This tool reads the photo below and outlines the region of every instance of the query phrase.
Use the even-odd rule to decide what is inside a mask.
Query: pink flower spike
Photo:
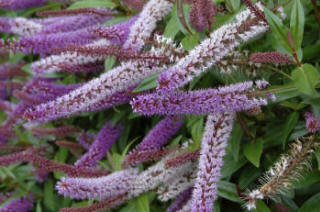
[[[306,121],[306,127],[308,131],[308,132],[315,133],[320,129],[320,121],[319,119],[315,117],[313,113],[308,113],[308,111],[305,115]]]

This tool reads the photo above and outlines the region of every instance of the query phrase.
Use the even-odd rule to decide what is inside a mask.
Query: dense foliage
[[[320,150],[319,146],[320,112],[320,1],[308,0],[115,0],[0,0],[0,61],[0,212],[56,211],[185,212],[239,211],[278,212],[320,212]]]

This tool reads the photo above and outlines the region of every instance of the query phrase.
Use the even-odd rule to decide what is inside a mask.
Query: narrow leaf
[[[290,114],[287,118],[285,123],[284,130],[282,131],[283,133],[281,139],[282,145],[283,143],[283,148],[284,148],[288,137],[291,132],[294,128],[298,121],[299,117],[299,113],[298,112],[294,112]]]
[[[286,32],[287,32],[288,29],[283,25],[282,20],[278,17],[272,12],[268,9],[264,7],[264,10],[268,24],[269,24],[274,36],[279,43],[289,52],[293,52],[292,51],[289,44]]]
[[[293,37],[296,49],[298,49],[302,46],[301,45],[303,39],[304,25],[305,19],[304,14],[304,10],[300,0],[295,0],[293,5],[292,7],[290,25],[290,30]]]
[[[320,193],[319,193],[315,195],[310,198],[305,202],[304,203],[298,211],[299,212],[313,212],[320,211]]]

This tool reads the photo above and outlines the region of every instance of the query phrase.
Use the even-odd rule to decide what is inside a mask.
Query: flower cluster
[[[121,127],[119,126],[112,126],[112,122],[107,122],[105,125],[96,136],[94,141],[90,146],[87,153],[82,156],[81,158],[76,161],[75,165],[79,167],[86,166],[90,167],[95,165],[99,159],[100,161],[104,156],[107,150],[109,150],[113,144],[119,136],[121,132]]]
[[[159,91],[153,94],[143,95],[133,99],[131,104],[134,111],[148,115],[159,114],[166,114],[170,115],[181,114],[205,114],[218,113],[248,110],[258,106],[267,104],[267,100],[264,98],[257,98],[252,95],[254,91],[252,82],[245,82],[243,83],[239,83],[224,87],[221,87],[217,89],[209,89],[194,91],[171,91],[167,92]],[[260,87],[261,82],[259,80],[256,87]]]
[[[248,210],[252,210],[256,208],[256,201],[260,199],[269,198],[275,198],[279,195],[283,194],[284,196],[293,186],[294,182],[297,182],[301,176],[301,173],[310,167],[309,161],[311,155],[314,151],[314,149],[318,147],[319,143],[315,142],[313,138],[305,138],[304,144],[298,140],[294,143],[293,143],[289,153],[281,156],[277,163],[274,164],[264,175],[260,180],[261,184],[259,188],[249,192],[245,198],[246,202],[246,207]]]
[[[30,211],[33,207],[33,200],[32,195],[27,196],[29,197],[24,197],[15,199],[10,201],[7,203],[2,207],[0,207],[0,211],[3,212],[26,212]]]
[[[217,113],[208,116],[204,134],[202,140],[197,177],[195,182],[194,189],[192,196],[192,212],[203,211],[213,211],[213,204],[217,197],[217,184],[216,184],[219,180],[222,164],[223,166],[223,158],[225,154],[225,148],[226,148],[228,139],[232,130],[232,127],[234,116],[232,113]]]
[[[305,64],[301,66],[301,51],[288,30],[288,42],[292,50],[290,54],[267,50],[271,45],[262,45],[257,50],[252,47],[262,39],[271,39],[261,36],[269,31],[270,14],[277,11],[284,18],[283,6],[277,4],[273,11],[267,11],[261,2],[242,1],[247,9],[227,1],[195,0],[132,0],[111,1],[96,8],[84,8],[86,4],[64,0],[56,0],[43,7],[25,12],[36,13],[23,18],[24,12],[17,12],[17,17],[0,17],[0,32],[5,33],[0,43],[5,62],[0,67],[0,167],[17,164],[0,173],[0,181],[6,181],[1,191],[16,193],[12,189],[16,186],[23,198],[15,199],[3,205],[0,211],[29,211],[33,209],[33,201],[37,201],[43,194],[31,196],[29,191],[50,179],[50,183],[44,185],[45,189],[56,181],[55,189],[60,196],[69,197],[70,201],[88,200],[93,204],[75,208],[61,208],[60,212],[82,212],[112,209],[147,192],[154,192],[155,198],[164,204],[173,203],[167,208],[167,212],[213,212],[218,195],[218,184],[221,179],[230,181],[231,200],[241,198],[247,202],[246,209],[254,209],[258,200],[269,198],[276,200],[277,194],[285,194],[308,164],[308,160],[318,146],[317,139],[320,121],[316,116],[319,112],[316,97],[319,73],[311,68],[304,70]],[[300,128],[301,122],[296,112],[292,113],[281,137],[284,142],[309,133],[310,137],[294,143],[289,154],[281,156],[279,161],[269,169],[262,179],[262,185],[248,193],[242,192],[240,184],[245,184],[253,179],[243,181],[234,186],[232,173],[243,173],[241,169],[248,161],[256,166],[264,148],[256,145],[259,137],[263,137],[267,147],[275,145],[275,139],[269,135],[269,117],[284,114],[291,109],[304,111],[309,102],[315,103],[312,107],[313,113],[305,113],[306,130]],[[0,0],[0,9],[17,10],[46,4],[48,0]],[[16,179],[27,167],[37,182],[23,185]],[[287,69],[297,65],[299,73],[304,76],[303,83],[310,81],[312,87],[302,86],[296,76],[287,74]],[[292,96],[305,98],[303,104],[287,101]],[[283,103],[284,109],[274,106],[276,95]],[[285,80],[276,78],[279,73],[289,78]],[[246,143],[243,149],[240,143],[243,137]],[[65,8],[58,10],[43,10],[47,8]],[[299,27],[290,22],[290,29]],[[0,195],[0,201],[9,197]],[[303,56],[308,55],[308,51],[303,51]],[[293,7],[298,7],[296,0]],[[314,94],[309,95],[311,88]],[[54,177],[52,182],[51,171]]]
[[[194,0],[189,15],[189,19],[191,26],[193,26],[197,31],[201,31],[206,28],[209,28],[212,23],[214,23],[215,20],[214,19],[215,11],[214,6],[212,1],[208,0]]]
[[[313,115],[315,114],[310,113],[306,113],[305,115],[306,121],[306,127],[308,131],[312,133],[316,133],[320,128],[320,122],[319,118],[317,118]]]
[[[173,66],[161,74],[158,80],[158,88],[167,90],[181,87],[183,86],[202,73],[207,69],[218,62],[223,58],[228,55],[238,46],[243,42],[246,42],[255,37],[267,31],[268,27],[266,23],[262,21],[254,15],[248,9],[236,15],[235,21],[236,22],[224,25],[210,34],[210,38],[203,40],[200,45],[197,46],[189,52],[189,54],[180,60]]]

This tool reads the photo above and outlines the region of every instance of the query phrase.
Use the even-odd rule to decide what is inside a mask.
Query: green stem
[[[293,78],[292,77],[281,70],[271,66],[267,65],[265,65],[267,69],[268,68],[280,74],[281,74],[291,80],[293,80]]]

